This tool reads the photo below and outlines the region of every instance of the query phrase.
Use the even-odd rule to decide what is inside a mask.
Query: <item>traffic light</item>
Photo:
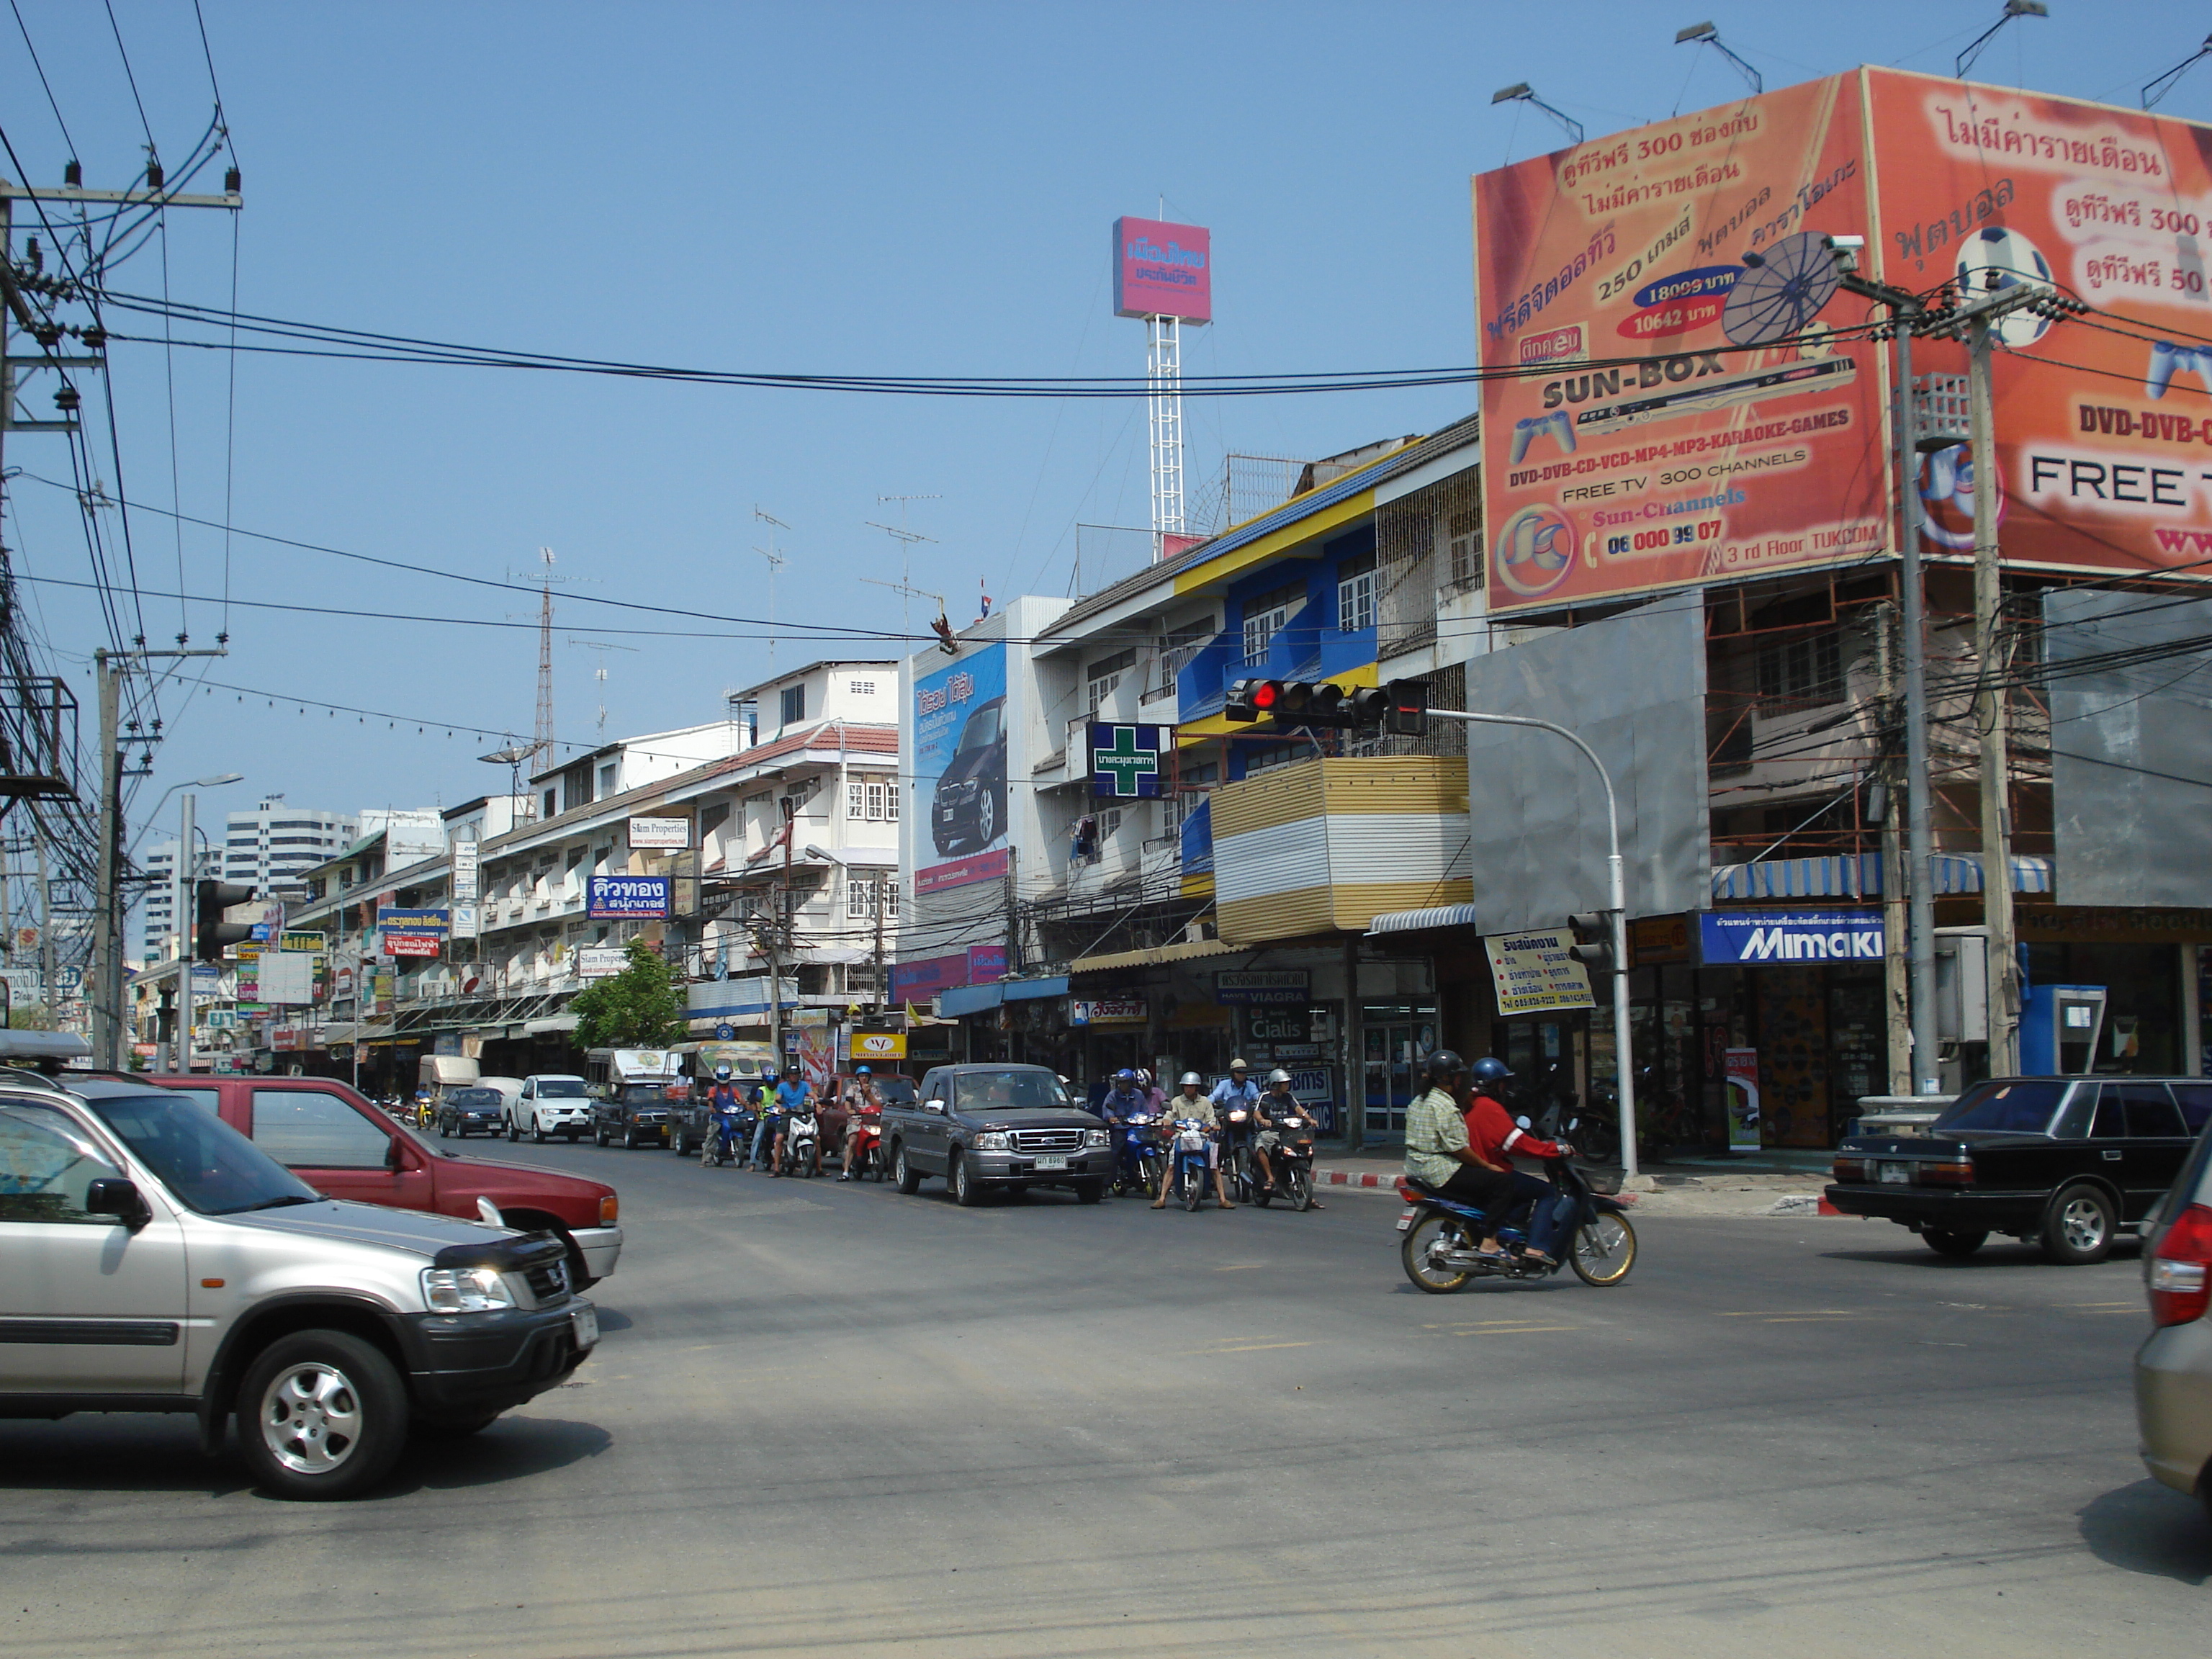
[[[1271,720],[1279,727],[1369,729],[1418,735],[1425,732],[1428,691],[1425,681],[1395,680],[1386,686],[1349,689],[1336,684],[1248,678],[1233,683],[1224,712],[1227,720],[1248,724]]]
[[[1224,710],[1224,718],[1232,722],[1250,723],[1273,717],[1278,712],[1285,690],[1284,682],[1256,678],[1242,678],[1232,684]]]
[[[247,885],[201,878],[194,883],[194,957],[200,961],[220,962],[227,946],[252,938],[253,925],[224,921],[223,912],[230,907],[249,902],[256,896],[256,888]]]
[[[1610,975],[1620,970],[1612,944],[1611,912],[1581,913],[1569,916],[1569,926],[1577,941],[1569,952],[1573,959],[1583,964],[1594,979]]]
[[[1391,681],[1383,688],[1388,702],[1382,723],[1384,730],[1395,734],[1418,736],[1425,735],[1430,691],[1427,681],[1418,679],[1399,679]]]

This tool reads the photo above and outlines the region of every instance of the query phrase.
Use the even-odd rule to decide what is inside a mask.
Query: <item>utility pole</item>
[[[196,891],[197,860],[195,856],[196,796],[188,791],[180,796],[180,848],[174,864],[173,926],[178,938],[177,964],[176,1017],[178,1071],[189,1077],[192,1070],[192,972],[196,961],[197,916],[191,902]]]
[[[58,1029],[59,1021],[55,1016],[58,1003],[58,970],[52,924],[51,884],[49,877],[47,845],[43,822],[34,816],[34,823],[37,828],[36,853],[40,912],[40,965],[47,1029]]]
[[[2003,681],[2005,648],[1997,525],[1997,490],[1990,355],[1993,316],[1984,313],[1970,324],[1968,345],[1975,523],[1974,629],[1978,687],[1975,708],[1980,738],[1980,805],[1984,918],[1987,933],[1990,1075],[2004,1076],[2017,1073],[2021,994],[2011,877],[2008,700]]]
[[[1912,1081],[1914,1051],[1911,1028],[1906,895],[1899,823],[1897,755],[1892,744],[1885,739],[1878,755],[1875,787],[1881,791],[1880,832],[1884,920],[1885,1015],[1887,1091],[1893,1096],[1918,1093]],[[1884,724],[1896,713],[1898,693],[1895,646],[1898,617],[1887,601],[1876,607],[1879,696]],[[1923,866],[1917,866],[1909,885],[1917,891]],[[1861,887],[1855,873],[1853,891]]]

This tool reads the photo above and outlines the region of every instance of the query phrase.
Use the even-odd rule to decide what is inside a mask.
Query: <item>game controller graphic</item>
[[[1507,521],[1498,538],[1495,550],[1499,579],[1510,588],[1524,597],[1537,597],[1550,592],[1565,581],[1573,568],[1576,533],[1573,526],[1559,508],[1540,505],[1522,508]]]
[[[1563,452],[1571,453],[1577,447],[1573,422],[1567,410],[1562,409],[1544,415],[1525,417],[1516,422],[1511,447],[1510,464],[1517,464],[1522,460],[1537,434],[1547,429],[1553,434]]]
[[[2160,341],[2153,345],[2146,389],[2153,399],[2163,398],[2177,371],[2194,373],[2212,390],[2212,349],[2187,346]]]

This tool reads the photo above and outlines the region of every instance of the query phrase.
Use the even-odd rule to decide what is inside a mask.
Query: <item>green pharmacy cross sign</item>
[[[1091,724],[1088,727],[1094,798],[1121,799],[1161,796],[1163,790],[1164,726],[1153,725]]]

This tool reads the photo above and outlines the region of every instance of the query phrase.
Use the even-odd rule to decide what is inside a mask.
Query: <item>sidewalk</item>
[[[1653,1166],[1644,1170],[1633,1210],[1635,1215],[1777,1216],[1793,1218],[1833,1213],[1819,1196],[1829,1178],[1824,1162],[1820,1170],[1729,1169],[1723,1160]],[[1401,1155],[1337,1155],[1316,1166],[1316,1186],[1395,1198],[1395,1183],[1403,1166]]]

